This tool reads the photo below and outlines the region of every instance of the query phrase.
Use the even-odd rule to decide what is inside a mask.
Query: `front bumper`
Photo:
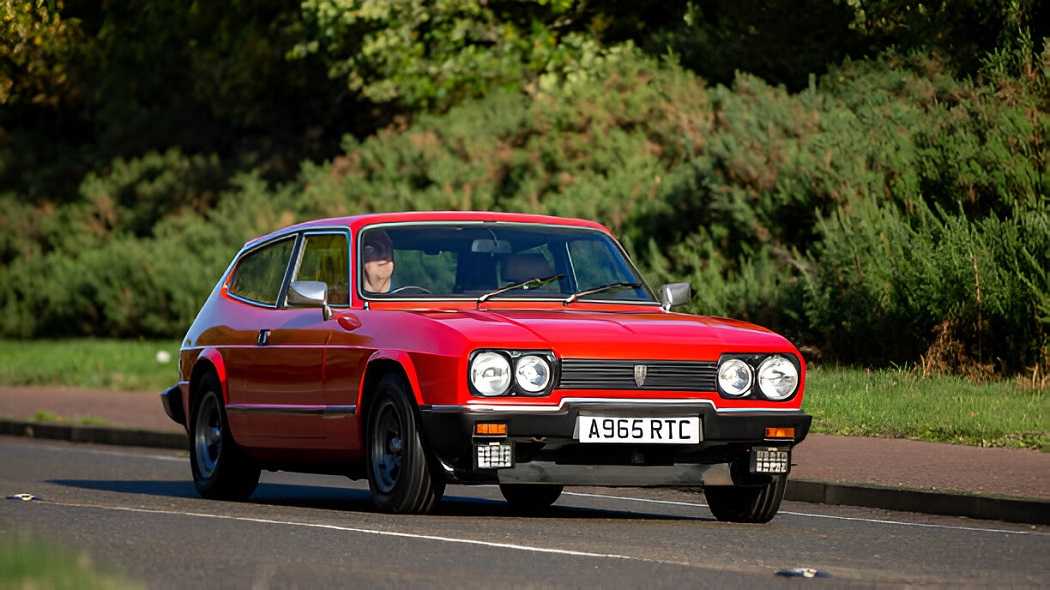
[[[521,405],[505,410],[492,406],[481,409],[464,406],[434,406],[421,408],[421,422],[428,445],[451,480],[469,483],[542,483],[572,485],[637,486],[668,486],[743,485],[768,482],[768,477],[754,476],[749,468],[751,450],[757,446],[789,449],[807,437],[812,417],[799,411],[718,412],[708,404],[688,400],[656,404],[627,400],[579,400],[554,408],[546,407],[534,409]],[[664,416],[700,416],[704,440],[699,444],[684,445],[662,444],[582,444],[573,436],[580,414],[629,417]],[[514,466],[502,469],[477,469],[474,444],[497,439],[473,435],[477,422],[506,422],[508,435],[502,439],[514,443]],[[790,427],[795,429],[794,439],[767,440],[765,434],[766,427]]]
[[[166,414],[175,422],[181,425],[185,426],[186,422],[183,409],[182,399],[180,386],[176,384],[172,386],[160,394],[162,405]]]

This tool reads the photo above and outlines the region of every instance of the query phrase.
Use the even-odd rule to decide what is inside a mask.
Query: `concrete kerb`
[[[784,496],[787,500],[836,505],[846,505],[931,514],[996,520],[1030,524],[1050,524],[1050,501],[1034,499],[929,491],[871,485],[863,485],[790,479]],[[185,450],[187,446],[186,434],[121,428],[41,423],[0,419],[0,435],[10,435],[75,442]]]

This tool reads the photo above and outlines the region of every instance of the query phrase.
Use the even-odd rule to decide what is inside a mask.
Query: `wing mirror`
[[[321,307],[323,318],[326,321],[330,319],[332,315],[331,309],[327,301],[327,283],[320,281],[293,281],[289,286],[287,298],[287,302],[289,306],[312,307]]]
[[[665,310],[669,310],[673,307],[688,303],[691,298],[691,288],[689,283],[669,283],[662,286],[660,290],[662,303]]]

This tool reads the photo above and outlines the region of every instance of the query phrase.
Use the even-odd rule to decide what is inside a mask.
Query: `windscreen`
[[[371,298],[454,298],[475,299],[521,283],[532,283],[496,294],[489,298],[516,298],[565,299],[577,293],[578,300],[656,302],[616,242],[603,232],[583,228],[501,223],[462,224],[391,225],[364,229],[360,235],[358,262],[362,295]],[[578,295],[582,292],[595,289],[598,293]]]

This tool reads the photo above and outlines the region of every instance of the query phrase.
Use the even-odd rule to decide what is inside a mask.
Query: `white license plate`
[[[597,416],[578,416],[576,427],[576,439],[583,443],[651,443],[674,444],[699,444],[702,440],[702,431],[699,417],[621,417]]]

